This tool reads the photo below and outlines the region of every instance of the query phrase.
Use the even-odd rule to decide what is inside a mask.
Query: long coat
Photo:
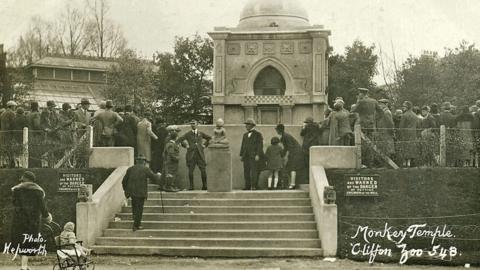
[[[136,164],[128,169],[122,181],[122,186],[127,197],[133,197],[148,198],[148,179],[155,180],[157,177],[149,168],[143,165]]]
[[[456,131],[458,136],[455,136],[455,139],[446,143],[454,144],[455,150],[456,150],[454,155],[457,160],[466,160],[472,158],[471,153],[473,150],[474,134],[472,129],[474,124],[474,118],[472,114],[466,113],[467,114],[462,114],[456,117],[455,122],[455,126],[458,130]]]
[[[87,127],[89,125],[91,118],[90,112],[87,111],[82,108],[80,108],[74,111],[74,120],[77,128],[83,129]]]
[[[263,137],[261,133],[254,129],[249,132],[247,132],[243,135],[241,147],[240,154],[242,161],[244,161],[248,159],[255,159],[255,156],[260,156],[258,157],[262,158],[264,157],[263,148]],[[250,137],[248,134],[251,133]]]
[[[375,119],[383,114],[383,111],[376,100],[369,97],[364,97],[366,98],[360,99],[356,104],[356,108],[352,111],[358,113],[360,125],[361,125],[362,129],[375,129]]]
[[[409,159],[418,158],[418,149],[417,130],[419,122],[418,118],[412,110],[409,110],[403,114],[400,121],[399,128],[399,141],[397,144],[399,148],[398,151],[404,159]]]
[[[266,151],[265,153],[267,164],[267,169],[270,170],[280,170],[283,166],[283,149],[280,145],[276,144],[278,145],[272,145],[268,146]]]
[[[179,161],[179,156],[180,150],[178,145],[175,141],[171,140],[166,143],[164,153],[164,168],[165,174],[169,174],[174,176],[178,173]]]
[[[352,134],[349,117],[350,113],[345,110],[331,112],[329,117],[330,119],[329,143],[329,145],[339,145],[348,146],[350,143],[350,137],[348,136]]]
[[[287,171],[298,171],[304,168],[305,163],[304,162],[304,157],[302,149],[300,145],[296,139],[294,137],[287,133],[283,133],[281,136],[281,143],[283,144],[284,148],[284,157],[288,152],[288,160],[286,165],[285,168]]]
[[[394,125],[393,118],[391,112],[388,108],[385,108],[382,116],[378,119],[377,124],[378,132],[377,130],[376,140],[379,147],[383,153],[389,156],[395,153],[394,136]]]
[[[178,139],[177,142],[181,142],[183,147],[187,146],[186,159],[187,166],[191,166],[197,164],[206,166],[206,161],[204,153],[204,149],[203,140],[206,140],[206,144],[207,146],[212,137],[202,132],[197,130],[197,135],[194,134],[193,130],[190,130]],[[200,158],[200,160],[196,160],[196,156]],[[186,140],[186,145],[185,143]]]
[[[118,125],[117,124],[116,145],[119,146],[127,146],[131,147],[136,148],[137,144],[137,127],[139,120],[135,117],[132,115],[128,113],[126,113],[123,118],[124,121]]]
[[[14,210],[12,224],[12,242],[15,246],[19,243],[21,248],[37,248],[43,243],[36,243],[27,241],[23,243],[24,238],[23,234],[33,235],[34,238],[40,233],[41,217],[47,218],[49,214],[45,202],[45,193],[41,187],[37,184],[32,182],[23,182],[12,188],[13,210]],[[32,256],[36,254],[29,253],[31,254],[22,254]]]
[[[149,163],[151,160],[151,138],[158,139],[158,137],[153,133],[151,124],[148,120],[144,118],[144,119],[140,121],[137,125],[137,149],[138,155],[143,155]]]
[[[320,145],[320,138],[319,140],[320,134],[320,129],[318,124],[316,123],[308,123],[302,129],[300,134],[303,138],[302,148],[305,153],[308,153],[310,147]]]

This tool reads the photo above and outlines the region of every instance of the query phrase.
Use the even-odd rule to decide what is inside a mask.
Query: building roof
[[[30,65],[32,67],[58,67],[72,69],[79,69],[92,70],[105,71],[116,63],[114,61],[94,59],[75,58],[61,57],[47,56],[35,62]]]
[[[249,0],[242,11],[240,17],[240,21],[237,28],[239,30],[270,28],[274,27],[280,30],[301,28],[310,27],[307,10],[306,11],[298,0]]]
[[[40,81],[34,83],[34,90],[29,93],[29,99],[33,101],[37,101],[41,107],[45,107],[48,100],[54,100],[58,108],[64,103],[69,103],[73,108],[80,103],[82,98],[88,98],[91,104],[90,109],[94,110],[98,110],[98,105],[102,99],[102,95],[101,95],[104,85],[100,84],[77,84],[69,82],[50,82]]]

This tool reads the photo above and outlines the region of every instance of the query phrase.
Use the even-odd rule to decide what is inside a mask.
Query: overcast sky
[[[332,31],[330,42],[336,52],[344,52],[344,47],[359,39],[369,44],[374,43],[392,57],[392,44],[397,58],[403,61],[409,54],[418,55],[424,50],[433,50],[443,54],[445,47],[455,47],[463,40],[480,44],[480,0],[300,0],[309,13],[311,24],[321,24]],[[237,26],[240,12],[247,0],[110,0],[111,7],[109,16],[122,25],[126,37],[130,46],[149,58],[156,51],[171,51],[175,35],[188,36],[197,32],[204,35],[215,26]],[[17,38],[25,29],[31,16],[36,15],[52,18],[63,8],[66,0],[0,0],[0,43],[5,43],[7,48],[13,46]],[[84,0],[70,0],[80,3]]]

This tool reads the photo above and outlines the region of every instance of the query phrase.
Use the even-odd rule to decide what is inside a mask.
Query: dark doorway
[[[268,66],[259,72],[257,77],[254,82],[254,95],[284,95],[286,86],[285,81],[283,77],[279,71],[273,67]]]

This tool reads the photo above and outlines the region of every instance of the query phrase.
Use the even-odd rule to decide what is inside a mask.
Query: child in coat
[[[67,222],[64,226],[64,230],[61,232],[60,237],[60,245],[64,245],[73,244],[79,256],[84,258],[88,255],[90,254],[91,250],[84,247],[77,243],[77,239],[75,233],[74,234],[75,224],[72,222]]]
[[[268,189],[272,189],[272,179],[273,181],[273,189],[276,189],[278,184],[279,178],[279,172],[283,167],[283,148],[279,144],[281,140],[277,137],[273,137],[271,140],[271,145],[267,149],[265,154],[267,161],[267,169],[269,170],[268,185]]]

